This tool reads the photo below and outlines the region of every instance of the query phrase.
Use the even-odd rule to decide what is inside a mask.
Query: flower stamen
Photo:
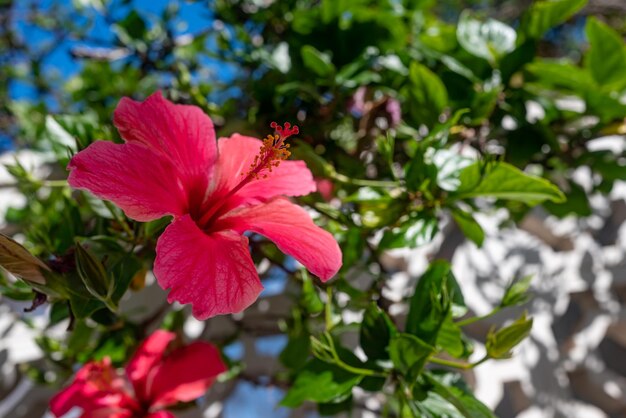
[[[289,122],[285,122],[283,127],[279,125],[274,121],[270,125],[276,132],[269,135],[264,139],[258,155],[256,155],[249,168],[249,171],[241,174],[247,178],[254,179],[267,178],[274,168],[278,167],[281,161],[286,160],[291,154],[289,150],[290,144],[285,143],[285,140],[291,136],[299,133],[299,128],[295,124],[293,128]]]
[[[269,135],[264,139],[259,152],[250,164],[248,171],[241,173],[242,179],[222,197],[222,204],[215,205],[201,216],[197,223],[203,229],[212,223],[216,215],[220,209],[228,199],[251,181],[255,180],[268,178],[271,172],[280,165],[281,161],[286,160],[291,154],[289,150],[290,145],[284,142],[291,136],[299,133],[299,127],[286,121],[282,127],[275,122],[269,124],[276,132]]]

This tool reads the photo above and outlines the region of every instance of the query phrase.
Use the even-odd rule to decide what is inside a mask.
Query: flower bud
[[[75,254],[77,271],[82,281],[89,292],[97,298],[103,300],[108,299],[111,280],[102,263],[93,253],[84,247],[77,241]]]

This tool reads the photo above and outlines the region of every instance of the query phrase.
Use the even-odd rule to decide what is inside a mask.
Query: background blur
[[[494,408],[499,417],[626,417],[626,222],[623,109],[603,97],[595,102],[576,93],[576,71],[535,66],[524,81],[517,81],[502,68],[502,88],[488,97],[490,83],[496,83],[484,68],[469,65],[470,75],[440,56],[457,48],[448,41],[464,9],[520,27],[520,17],[532,2],[524,0],[368,1],[341,1],[342,13],[327,19],[324,14],[333,12],[316,1],[222,0],[193,2],[92,0],[56,1],[0,0],[0,162],[11,164],[16,156],[27,168],[63,179],[63,172],[46,164],[60,152],[49,143],[62,143],[68,131],[110,139],[116,134],[108,128],[113,108],[122,96],[141,98],[160,88],[176,101],[198,104],[213,118],[220,134],[248,130],[263,136],[270,120],[298,120],[313,138],[323,130],[339,143],[366,136],[376,125],[428,119],[429,114],[401,94],[407,74],[404,53],[425,62],[443,79],[452,103],[467,101],[474,110],[485,106],[484,114],[475,116],[475,137],[503,138],[508,158],[520,166],[550,166],[551,177],[573,197],[567,207],[542,208],[519,214],[517,228],[500,230],[507,207],[478,218],[487,235],[480,250],[453,227],[443,228],[430,244],[417,248],[389,251],[383,263],[391,275],[386,292],[388,299],[401,298],[433,257],[451,259],[469,307],[478,314],[488,312],[510,277],[533,274],[534,299],[524,307],[536,319],[530,339],[517,350],[514,359],[484,364],[468,376],[479,399]],[[275,407],[284,392],[267,378],[281,368],[277,357],[288,341],[275,324],[290,312],[283,281],[278,274],[265,282],[264,300],[244,316],[240,342],[226,346],[230,356],[248,363],[246,374],[238,381],[217,387],[205,401],[204,413],[195,411],[180,416],[267,417],[316,416],[313,408],[293,412]],[[47,325],[48,311],[23,314],[24,303],[0,297],[0,417],[41,417],[54,388],[34,385],[33,380],[45,383],[49,378],[36,372],[43,350],[34,336]],[[537,47],[539,57],[564,59],[579,66],[588,43],[584,30],[589,15],[597,16],[622,35],[626,33],[626,2],[619,0],[592,0],[578,14],[543,36]],[[0,233],[18,233],[20,210],[29,200],[12,186],[12,177],[0,166]],[[579,154],[569,154],[568,169],[560,170],[546,144],[555,128],[559,135],[584,138],[586,151],[615,156],[601,160],[577,160]],[[184,325],[188,335],[217,339],[235,325],[226,317],[207,325],[190,319]],[[522,88],[514,83],[524,83],[524,94],[555,85],[550,93],[519,97],[517,110],[500,106],[498,95],[516,96]],[[299,51],[304,44],[329,53],[318,56],[317,71],[307,72]],[[149,283],[138,297],[148,301],[163,297],[163,291]],[[585,124],[593,117],[608,121],[603,132],[585,131]],[[403,9],[431,10],[407,20],[398,18]],[[339,74],[330,82],[324,76],[330,59]],[[379,416],[365,404],[358,416]],[[486,327],[469,329],[479,340]],[[501,323],[507,315],[496,315],[493,323]]]

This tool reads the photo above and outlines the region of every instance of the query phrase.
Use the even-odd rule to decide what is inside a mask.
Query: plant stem
[[[476,316],[455,322],[456,325],[461,327],[464,326],[486,319],[493,316],[499,312],[503,308],[499,307],[496,307],[489,313],[485,315],[481,316]]]
[[[359,368],[353,367],[345,363],[335,355],[334,359],[337,365],[345,370],[355,374],[368,376],[375,377],[388,377],[385,373],[373,371],[373,370]]]
[[[37,185],[41,187],[48,187],[52,188],[59,187],[67,187],[68,185],[67,180],[39,180],[29,177],[27,180],[28,183]],[[11,188],[18,188],[20,185],[19,181],[15,183],[4,183],[0,184],[0,189]]]
[[[327,286],[326,291],[327,297],[327,301],[325,307],[325,321],[326,331],[330,331],[331,330],[333,326],[332,321],[332,288]]]
[[[340,183],[358,186],[377,187],[387,187],[391,188],[400,187],[400,183],[393,181],[383,181],[363,179],[353,179],[347,176],[337,173],[332,174],[332,179]]]
[[[118,214],[115,209],[111,203],[105,200],[103,200],[104,205],[105,205],[114,218],[121,226],[123,230],[127,233],[130,238],[134,241],[135,237],[134,232],[133,232],[128,224],[125,219]]]
[[[68,185],[67,180],[45,180],[41,182],[42,186],[47,187],[53,187],[51,188],[58,187],[67,187]]]
[[[336,351],[332,337],[328,334],[327,342],[329,346],[330,350],[329,351],[334,361],[337,365],[345,370],[350,372],[356,374],[379,377],[386,377],[387,375],[385,373],[379,372],[373,370],[354,367],[347,364],[339,357]]]
[[[443,359],[435,357],[431,357],[429,360],[430,362],[441,365],[451,367],[465,370],[474,368],[490,358],[486,356],[476,362],[472,363],[459,362]]]
[[[104,299],[101,299],[102,301],[105,305],[112,313],[117,314],[117,306],[108,298]]]

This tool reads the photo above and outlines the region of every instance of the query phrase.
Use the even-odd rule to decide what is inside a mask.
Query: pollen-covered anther
[[[258,155],[254,159],[250,165],[250,169],[245,175],[255,179],[266,178],[269,176],[268,172],[272,172],[274,168],[278,167],[281,161],[286,160],[291,154],[289,150],[290,144],[286,144],[285,140],[291,136],[299,133],[299,128],[295,125],[293,126],[287,122],[282,126],[278,125],[275,121],[269,125],[275,130],[275,134],[270,134],[264,139]]]

